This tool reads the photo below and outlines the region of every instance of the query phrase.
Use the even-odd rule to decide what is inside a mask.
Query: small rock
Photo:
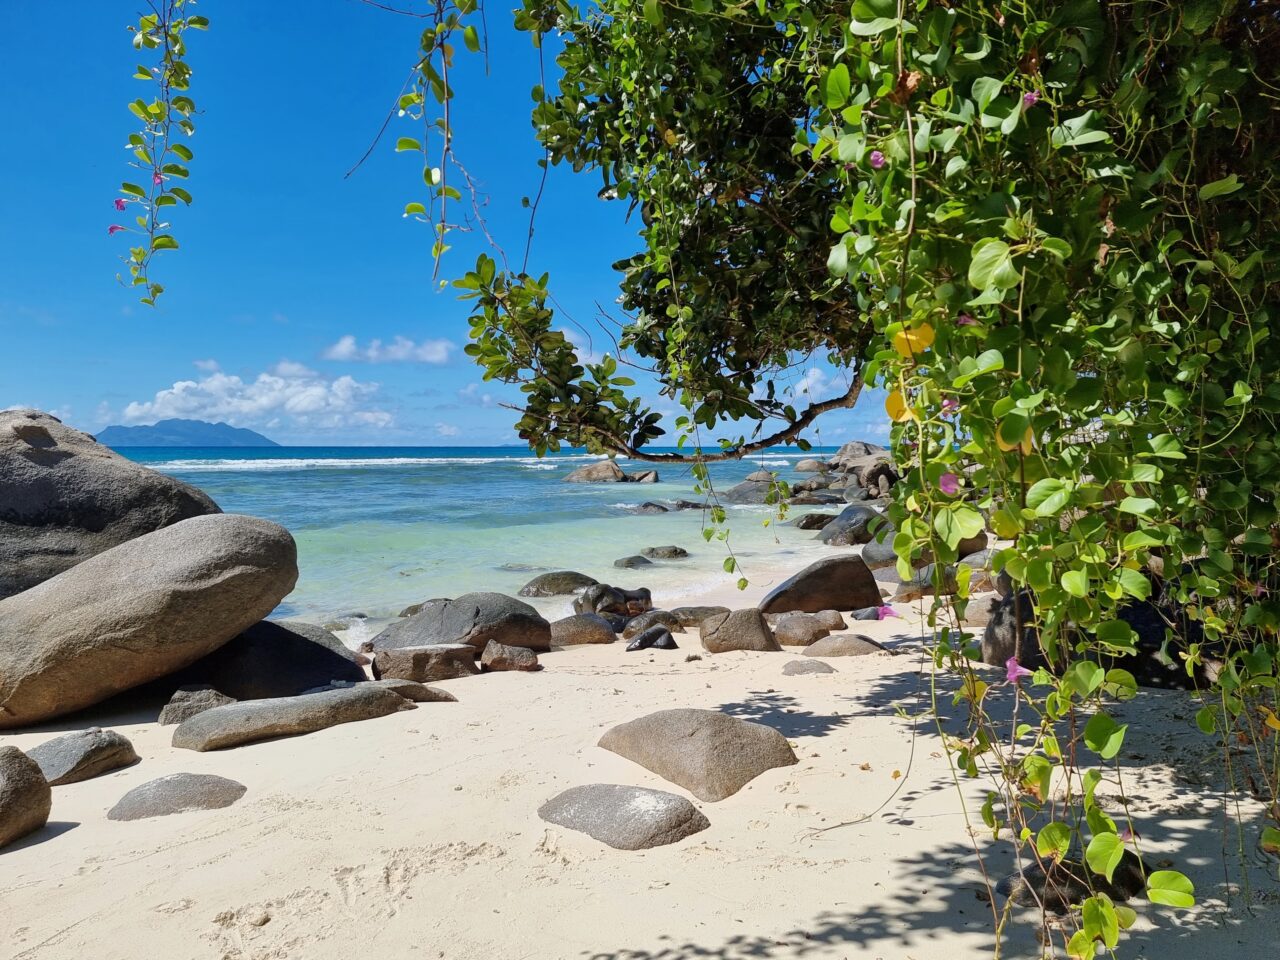
[[[86,730],[74,732],[46,741],[28,752],[28,756],[37,763],[50,786],[62,785],[86,780],[138,762],[139,758],[129,740],[117,732],[94,727]]]
[[[683,630],[681,619],[672,612],[661,610],[651,610],[641,614],[630,620],[622,633],[622,639],[627,640],[632,639],[655,625],[660,625],[673,632]]]
[[[745,609],[706,619],[700,626],[700,638],[704,649],[711,653],[721,653],[736,650],[777,652],[781,649],[761,611],[756,609]]]
[[[734,718],[717,711],[684,708],[659,711],[610,729],[601,738],[599,745],[688,790],[700,799],[714,802],[731,796],[766,770],[799,763],[784,735],[771,727]]]
[[[701,510],[707,507],[705,503],[696,502],[683,499],[677,499],[673,505],[674,509],[679,510]]]
[[[813,614],[817,621],[829,630],[833,632],[847,629],[847,625],[840,612],[836,610],[823,610],[818,611]]]
[[[616,634],[611,624],[601,615],[594,613],[583,613],[568,617],[551,623],[551,640],[553,648],[573,645],[603,643],[613,643],[616,639]]]
[[[654,484],[658,483],[660,479],[658,472],[655,470],[643,470],[627,476],[627,479],[631,482],[637,483]]]
[[[860,621],[878,621],[880,618],[880,606],[873,606],[857,609],[850,614],[853,620]]]
[[[158,722],[162,725],[171,725],[178,724],[208,709],[236,702],[235,698],[229,697],[207,685],[187,685],[179,688],[172,696],[159,715]]]
[[[835,669],[825,662],[818,660],[794,660],[786,663],[783,668],[783,675],[792,676],[814,674],[825,674],[836,673]]]
[[[612,458],[583,466],[573,471],[564,478],[564,482],[577,483],[626,482],[627,478],[619,465]]]
[[[809,472],[814,473],[825,473],[830,469],[827,463],[813,458],[799,460],[794,467],[795,471],[801,473]]]
[[[475,648],[468,644],[434,644],[436,645],[376,651],[372,669],[375,679],[389,678],[412,680],[422,683],[459,678],[478,674],[479,670],[475,665]]]
[[[997,891],[1021,906],[1042,906],[1050,912],[1060,915],[1070,912],[1074,906],[1096,893],[1102,893],[1115,901],[1124,902],[1141,893],[1146,887],[1146,872],[1141,858],[1130,850],[1125,850],[1109,881],[1104,877],[1087,870],[1080,861],[1078,848],[1074,856],[1058,861],[1052,861],[1048,871],[1038,863],[1029,863],[1022,872],[1010,875],[997,883]]]
[[[832,521],[822,528],[818,535],[819,539],[831,546],[844,546],[866,544],[878,535],[880,527],[888,523],[883,515],[871,507],[863,504],[850,504]]]
[[[774,636],[778,643],[785,646],[807,646],[829,635],[831,631],[819,622],[816,617],[805,613],[789,613],[781,616],[773,626]]]
[[[876,641],[863,635],[834,635],[819,640],[805,648],[803,655],[813,657],[827,657],[856,656],[884,652],[888,652],[884,646]]]
[[[730,613],[730,608],[721,606],[683,606],[674,608],[671,612],[678,620],[682,630],[692,629],[699,627],[703,621],[711,617]]]
[[[816,512],[810,512],[799,517],[794,521],[794,525],[797,529],[806,530],[821,530],[836,518],[835,514]]]
[[[539,816],[545,821],[586,834],[616,849],[639,850],[675,843],[710,826],[706,817],[685,798],[661,791],[637,787],[608,784],[592,784],[570,788],[539,807]]]
[[[660,624],[656,624],[636,635],[625,649],[629,652],[651,648],[662,649],[674,649],[678,648],[668,628]]]
[[[52,791],[37,762],[13,746],[0,746],[0,848],[43,827],[48,820],[52,802]]]
[[[542,574],[532,579],[518,591],[520,597],[541,597],[570,595],[595,584],[599,581],[586,575],[572,571],[556,571]]]
[[[775,479],[775,475],[770,470],[761,469],[753,472],[745,478],[746,482],[760,482],[767,483],[771,482]]]
[[[107,813],[107,819],[115,821],[129,821],[199,810],[210,810],[228,807],[237,802],[246,792],[247,788],[238,782],[214,775],[187,773],[177,773],[145,783],[127,792]]]
[[[641,514],[657,514],[669,512],[669,509],[665,505],[650,501],[646,501],[635,508],[634,512]]]
[[[540,667],[537,656],[532,650],[507,646],[491,640],[483,651],[481,662],[483,668],[492,671],[538,671]]]

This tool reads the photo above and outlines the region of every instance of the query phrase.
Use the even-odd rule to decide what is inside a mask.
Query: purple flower
[[[164,178],[162,174],[158,169],[153,172],[153,184],[157,186],[162,185]]]
[[[113,235],[118,232],[122,231],[126,229],[123,225],[113,224],[108,227],[108,234],[109,236]]]
[[[939,489],[945,494],[949,496],[954,496],[960,491],[960,484],[959,479],[956,474],[948,472],[941,475],[938,482]]]
[[[123,212],[126,208],[126,203],[124,199],[120,198],[116,198],[114,201],[114,206],[117,211]]]
[[[1011,684],[1016,684],[1023,677],[1028,677],[1032,676],[1032,672],[1019,664],[1015,657],[1010,657],[1006,662],[1006,673],[1007,681]]]
[[[1027,108],[1033,107],[1041,98],[1041,93],[1037,89],[1024,93],[1022,100],[1024,107]]]
[[[883,605],[877,608],[877,619],[882,620],[890,618],[899,618],[900,616],[890,605]]]
[[[884,167],[886,162],[885,154],[878,150],[873,150],[869,157],[870,166],[874,169],[878,170]]]
[[[966,313],[960,313],[955,320],[957,326],[972,326],[977,325],[978,321],[971,315]]]
[[[946,398],[942,401],[941,408],[943,415],[949,415],[955,413],[959,408],[959,402],[953,398]]]

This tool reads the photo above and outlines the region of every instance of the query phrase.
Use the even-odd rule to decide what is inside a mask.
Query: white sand
[[[653,960],[865,957],[958,960],[990,956],[992,916],[950,772],[933,728],[896,717],[895,703],[918,713],[926,704],[930,681],[906,619],[852,625],[899,647],[903,653],[831,660],[837,674],[783,677],[782,665],[800,655],[732,653],[685,662],[699,647],[695,634],[680,634],[681,651],[626,653],[622,643],[548,653],[541,673],[487,675],[444,683],[460,700],[299,737],[203,755],[170,747],[171,728],[103,711],[0,738],[25,749],[87,721],[112,726],[133,740],[143,762],[101,778],[56,789],[51,826],[0,854],[0,956],[11,959],[378,958]],[[595,744],[604,729],[654,710],[679,706],[712,708],[773,725],[790,737],[801,763],[767,772],[726,801],[699,804],[712,827],[673,846],[624,853],[537,818],[537,806],[562,789],[590,782],[631,784],[687,793]],[[1254,916],[1241,927],[1239,906],[1174,915],[1138,904],[1142,920],[1124,956],[1274,957],[1280,885],[1255,871]],[[1149,812],[1150,855],[1172,857],[1211,898],[1221,895],[1213,788],[1186,784],[1158,764],[1140,778],[1139,807]],[[216,773],[243,782],[249,793],[232,808],[124,823],[106,821],[106,810],[132,786],[177,771]],[[1154,764],[1194,734],[1166,722],[1145,757]],[[760,582],[743,596],[730,588],[704,599],[744,606],[757,601],[767,585]],[[1025,924],[1004,955],[1037,955]],[[966,784],[980,841],[990,846],[976,814],[981,784]],[[1009,869],[1003,846],[992,854],[993,879]],[[1171,713],[1172,695],[1153,695],[1155,707]],[[1212,743],[1201,738],[1188,747],[1212,754]]]

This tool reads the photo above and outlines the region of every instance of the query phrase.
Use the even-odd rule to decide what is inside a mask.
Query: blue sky
[[[139,5],[118,0],[61,0],[57,28],[48,23],[48,0],[0,0],[0,99],[5,111],[0,177],[5,184],[0,239],[0,406],[36,405],[89,432],[111,423],[149,423],[172,415],[224,421],[257,429],[285,443],[487,444],[515,442],[514,413],[498,405],[519,395],[511,388],[485,382],[461,351],[467,336],[466,305],[432,285],[429,228],[400,217],[405,203],[422,199],[420,170],[412,155],[393,152],[395,136],[418,134],[411,122],[393,120],[381,145],[350,180],[342,176],[363,155],[404,81],[417,49],[418,22],[351,0],[320,0],[289,6],[211,0],[199,4],[213,29],[189,36],[194,98],[199,108],[190,183],[195,203],[172,217],[182,250],[158,257],[154,273],[167,289],[155,310],[138,304],[134,292],[116,282],[126,236],[107,237],[107,226],[130,218],[111,207],[121,181],[132,178],[124,140],[134,128],[126,103],[150,90],[131,75],[138,58],[126,29]],[[478,56],[460,56],[455,115],[456,149],[484,190],[488,228],[509,251],[522,251],[528,220],[519,200],[537,190],[539,153],[528,118],[538,58],[528,38],[490,11],[490,74]],[[625,206],[597,200],[597,178],[553,168],[540,209],[530,270],[550,272],[557,299],[580,326],[596,330],[597,302],[611,309],[618,290],[610,264],[636,249],[636,227],[624,221]],[[885,437],[883,409],[874,395],[853,412],[824,419],[822,442]],[[457,235],[441,275],[464,271],[486,245],[478,235]],[[803,374],[818,396],[839,372],[820,367]]]

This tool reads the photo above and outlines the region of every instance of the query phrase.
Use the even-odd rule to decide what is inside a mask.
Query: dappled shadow
[[[740,719],[759,723],[772,727],[788,737],[822,736],[850,722],[847,716],[820,714],[800,708],[800,701],[790,695],[772,690],[750,692],[743,701],[721,705],[718,709],[722,712]]]

